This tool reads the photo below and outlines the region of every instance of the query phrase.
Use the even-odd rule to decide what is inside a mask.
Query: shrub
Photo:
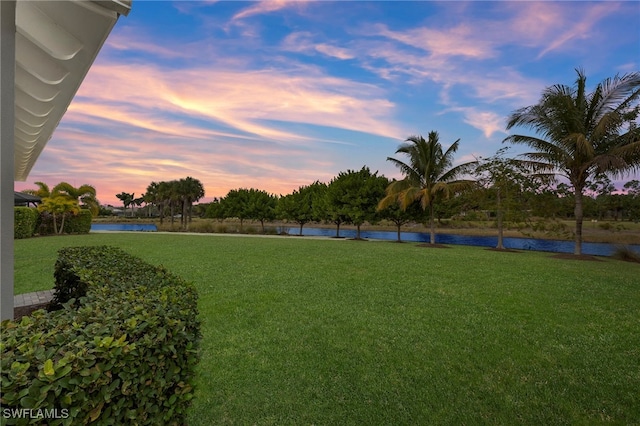
[[[39,214],[36,208],[22,207],[14,207],[14,238],[17,239],[29,238],[33,236],[35,232]]]
[[[615,251],[612,255],[612,257],[623,261],[640,263],[640,253],[635,252],[633,249],[627,246],[617,246]]]
[[[89,233],[91,228],[92,219],[93,217],[90,211],[85,209],[81,209],[76,215],[69,215],[66,219],[64,230],[64,233],[75,234],[82,234]]]
[[[65,221],[63,231],[64,234],[76,234],[89,233],[91,228],[92,218],[92,213],[88,210],[82,209],[77,214],[69,213],[65,213]],[[53,217],[50,212],[44,211],[39,213],[37,231],[39,235],[54,235]],[[58,215],[58,226],[60,226],[61,221],[61,217]]]
[[[64,308],[53,312],[38,311],[20,322],[4,321],[1,326],[3,339],[1,365],[3,409],[59,410],[63,415],[56,419],[47,419],[49,424],[184,424],[186,411],[193,396],[193,381],[200,335],[197,313],[197,294],[193,286],[172,275],[163,268],[150,265],[115,248],[102,246],[68,248],[61,250],[55,267],[56,293],[53,304]],[[5,419],[7,424],[27,424],[29,419]]]

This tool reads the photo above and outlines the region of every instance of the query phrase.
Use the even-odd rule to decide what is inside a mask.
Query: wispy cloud
[[[138,116],[128,118],[129,112],[138,109],[149,112],[160,110],[210,120],[214,124],[223,125],[242,135],[250,134],[274,140],[288,141],[305,140],[305,136],[284,129],[277,122],[299,123],[338,128],[387,136],[397,136],[398,129],[389,118],[393,113],[394,104],[386,99],[382,90],[371,85],[324,75],[310,67],[305,75],[297,75],[275,70],[228,70],[194,69],[175,71],[148,66],[108,65],[96,65],[79,93],[82,98],[88,98],[93,105],[128,105],[126,113],[116,111],[106,116],[112,119],[122,119],[135,124],[137,119],[147,119],[140,125],[150,129],[165,132],[180,132],[184,130],[168,128],[167,124]],[[205,138],[209,133],[187,125],[185,133]],[[103,110],[97,115],[104,116]]]
[[[563,28],[566,28],[551,40],[547,47],[542,50],[537,57],[538,60],[550,52],[558,50],[562,48],[570,42],[574,40],[583,40],[591,37],[598,22],[602,20],[607,15],[614,12],[618,9],[618,5],[614,2],[607,2],[591,4],[587,3],[585,16],[573,16],[574,20],[563,20]],[[573,24],[567,26],[565,22],[573,22]]]
[[[320,53],[327,56],[343,60],[354,59],[357,55],[352,50],[344,47],[340,47],[328,42],[314,42],[312,34],[306,31],[290,33],[283,41],[281,47],[286,51],[310,54]]]
[[[305,0],[262,0],[242,10],[233,16],[232,20],[235,21],[248,18],[248,17],[270,13],[280,10],[287,7],[299,6]]]
[[[505,129],[505,121],[504,117],[492,111],[483,111],[473,107],[458,107],[450,109],[453,111],[458,111],[462,112],[464,117],[463,121],[468,124],[482,131],[484,135],[487,139],[491,138],[494,133],[506,133]]]
[[[336,172],[330,149],[324,150],[321,145],[350,144],[348,140],[324,136],[316,129],[327,128],[395,138],[403,133],[393,119],[395,105],[384,97],[384,90],[371,85],[325,75],[313,67],[305,69],[304,75],[290,74],[283,70],[224,70],[203,68],[173,70],[151,65],[133,65],[103,62],[94,66],[68,111],[63,124],[50,144],[43,162],[52,168],[40,172],[52,180],[69,180],[53,169],[74,170],[74,175],[84,175],[103,182],[102,190],[108,194],[128,191],[126,181],[118,178],[122,174],[128,174],[130,182],[173,179],[195,174],[201,178],[209,195],[221,196],[236,184],[245,186],[259,176],[264,188],[272,192],[287,193],[297,186],[319,179],[330,179]],[[64,146],[58,145],[58,140],[64,140]]]
[[[386,37],[412,47],[425,51],[434,57],[443,56],[447,57],[452,56],[458,56],[476,59],[486,59],[495,56],[496,52],[493,50],[492,43],[486,39],[471,26],[467,24],[462,24],[452,27],[444,29],[439,29],[423,27],[399,31],[390,30],[385,24],[377,24],[372,29],[372,34]]]

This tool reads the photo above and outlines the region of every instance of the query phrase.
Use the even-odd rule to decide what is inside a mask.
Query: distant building
[[[14,206],[24,206],[29,207],[32,203],[33,207],[38,207],[36,206],[42,202],[41,198],[37,196],[25,193],[19,192],[14,191]]]

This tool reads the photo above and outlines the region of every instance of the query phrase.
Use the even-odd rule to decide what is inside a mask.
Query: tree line
[[[389,181],[364,167],[359,171],[342,172],[327,185],[318,182],[299,189],[277,201],[275,196],[253,189],[235,190],[207,207],[206,214],[210,217],[237,217],[263,220],[270,216],[293,220],[302,226],[310,220],[327,220],[337,225],[337,234],[342,223],[353,223],[359,230],[362,223],[374,221],[386,215],[395,215],[398,224],[415,211],[422,211],[429,221],[431,245],[435,242],[434,223],[438,205],[444,200],[456,199],[462,213],[476,205],[476,209],[489,200],[493,201],[498,223],[499,248],[502,244],[502,222],[514,200],[551,200],[551,204],[572,206],[575,223],[575,255],[581,255],[583,222],[586,207],[593,203],[602,212],[605,208],[636,217],[640,183],[636,180],[626,183],[627,196],[613,196],[609,177],[620,177],[640,169],[640,129],[637,122],[640,111],[640,71],[603,80],[591,93],[586,91],[586,76],[582,70],[577,70],[577,78],[573,86],[558,84],[545,89],[538,103],[516,110],[508,117],[507,130],[517,127],[533,130],[534,134],[512,134],[502,142],[529,147],[531,151],[516,158],[505,157],[506,150],[500,150],[492,157],[454,166],[453,156],[459,146],[459,139],[444,151],[436,131],[429,132],[427,139],[419,135],[410,137],[395,151],[407,159],[386,158],[401,170],[404,179]],[[265,208],[255,208],[254,196],[268,201]],[[488,195],[487,199],[469,197],[472,193]],[[595,192],[594,203],[587,201]],[[250,207],[238,210],[237,204]],[[520,203],[520,212],[528,210]],[[564,178],[566,182],[558,181],[558,177]]]
[[[341,172],[329,183],[316,182],[279,197],[258,189],[233,189],[226,196],[201,207],[205,216],[214,218],[237,217],[242,224],[245,219],[260,220],[264,232],[264,222],[277,218],[293,221],[303,227],[307,222],[324,221],[335,223],[338,236],[341,224],[355,224],[358,235],[362,223],[387,219],[399,226],[410,221],[429,222],[431,244],[435,242],[434,220],[442,217],[492,210],[495,214],[501,247],[503,221],[525,213],[547,217],[572,217],[575,221],[575,254],[581,254],[583,221],[585,214],[598,219],[609,213],[616,218],[639,219],[640,182],[635,179],[624,184],[626,195],[615,194],[610,178],[640,171],[640,128],[637,121],[640,111],[640,71],[605,79],[591,92],[586,91],[586,76],[582,70],[577,70],[577,78],[573,86],[559,84],[545,88],[538,103],[516,110],[508,118],[506,130],[519,127],[531,130],[534,134],[513,134],[504,139],[504,143],[527,146],[531,151],[511,159],[505,147],[492,156],[455,166],[454,157],[461,141],[456,140],[445,151],[436,131],[429,132],[426,139],[419,135],[409,137],[396,151],[402,158],[387,157],[403,174],[403,179],[389,180],[364,166],[361,170]],[[198,179],[187,178],[165,182],[152,182],[140,197],[124,192],[117,195],[125,207],[146,204],[158,212],[161,224],[168,213],[172,223],[179,212],[182,229],[188,229],[194,204],[204,196],[204,188]],[[78,209],[80,200],[86,208],[96,209],[95,189],[87,184],[77,189],[63,182],[50,191],[39,181],[40,189],[31,192],[45,197],[40,208],[58,214]]]
[[[205,194],[204,186],[198,179],[188,176],[188,177],[176,180],[155,182],[151,182],[148,186],[145,193],[136,199],[135,193],[130,193],[122,192],[116,195],[123,203],[125,210],[131,205],[131,214],[133,217],[134,211],[134,206],[140,206],[145,203],[148,207],[147,212],[150,217],[153,208],[160,218],[160,224],[163,224],[165,216],[168,215],[173,226],[177,214],[180,218],[180,226],[187,231],[193,215],[193,204],[203,198]]]

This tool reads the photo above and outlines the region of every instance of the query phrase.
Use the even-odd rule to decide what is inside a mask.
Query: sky
[[[431,1],[156,1],[134,0],[130,15],[119,19],[66,113],[25,182],[15,182],[16,190],[36,188],[37,180],[53,186],[62,181],[93,185],[102,204],[122,205],[115,195],[124,191],[140,197],[152,181],[167,181],[191,176],[203,182],[206,202],[239,188],[256,188],[281,196],[315,181],[328,182],[340,172],[366,167],[390,178],[401,178],[399,171],[387,160],[408,137],[436,130],[445,149],[460,138],[457,163],[490,156],[504,146],[506,117],[516,109],[537,103],[544,88],[557,84],[574,85],[577,67],[585,70],[589,92],[603,79],[640,69],[640,1],[611,2]],[[512,147],[512,155],[522,152],[522,147]],[[512,129],[511,133],[526,133],[526,129]]]

